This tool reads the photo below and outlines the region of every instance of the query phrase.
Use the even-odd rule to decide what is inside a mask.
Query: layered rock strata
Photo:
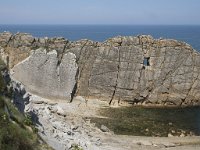
[[[6,62],[10,69],[14,71],[13,77],[23,83],[28,90],[38,93],[42,96],[70,100],[75,95],[79,95],[88,98],[96,98],[107,101],[111,104],[127,102],[131,104],[150,104],[183,106],[186,105],[200,105],[200,79],[199,75],[200,61],[200,54],[189,45],[183,42],[167,39],[154,39],[150,36],[146,36],[142,35],[134,37],[117,37],[109,39],[103,43],[86,40],[82,40],[74,42],[69,41],[63,38],[35,38],[28,34],[22,33],[13,34],[6,32],[0,34],[0,46],[2,59]]]

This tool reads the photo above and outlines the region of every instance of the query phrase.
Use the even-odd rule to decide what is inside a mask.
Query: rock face
[[[51,99],[53,98],[60,99],[65,99],[70,100],[72,95],[72,93],[76,83],[75,77],[76,77],[77,70],[78,68],[76,62],[75,55],[71,53],[67,53],[63,55],[63,57],[61,61],[58,60],[57,53],[55,50],[48,53],[47,54],[45,50],[37,49],[39,50],[34,51],[28,58],[14,66],[12,70],[13,72],[12,76],[16,79],[20,81],[25,85],[26,85],[27,90],[38,95],[43,95],[41,96],[47,97]]]
[[[52,96],[64,99],[68,97],[72,93],[89,98],[96,98],[107,101],[111,104],[127,102],[131,104],[144,104],[174,105],[178,106],[183,105],[200,105],[200,95],[199,91],[200,87],[200,54],[187,44],[176,40],[154,39],[150,36],[124,37],[116,37],[108,40],[103,43],[95,42],[87,40],[83,40],[71,42],[62,38],[34,38],[28,34],[19,33],[14,35],[7,33],[0,33],[0,41],[1,57],[15,72],[14,76],[32,91],[46,97]],[[62,79],[59,79],[56,66],[59,61]],[[78,68],[78,73],[76,70],[75,57]],[[37,68],[44,63],[41,69]],[[38,54],[38,48],[40,48],[40,54]],[[52,58],[48,61],[46,61],[48,57]],[[35,51],[31,55],[31,50]],[[42,50],[48,52],[41,52]],[[51,85],[54,87],[47,87]]]

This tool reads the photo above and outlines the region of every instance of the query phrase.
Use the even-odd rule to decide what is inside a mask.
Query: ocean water
[[[161,38],[175,39],[186,42],[191,45],[195,49],[199,51],[200,51],[200,26],[172,25],[162,25],[160,26],[156,25],[152,26],[146,25],[0,25],[0,32],[9,31],[13,33],[22,32],[31,33],[33,36],[38,37],[57,37],[55,36],[63,37],[72,41],[83,39],[89,39],[95,41],[99,41],[101,42],[106,40],[106,39],[120,35],[125,36],[134,36],[144,34],[152,35],[154,38],[158,38],[163,37]]]

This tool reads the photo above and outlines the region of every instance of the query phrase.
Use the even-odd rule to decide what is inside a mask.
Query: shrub
[[[7,123],[4,122],[4,125],[8,125],[7,126],[3,128],[4,129],[0,131],[0,149],[5,150],[33,150],[36,143],[36,137],[34,137],[31,133],[24,129],[19,127],[17,124]]]
[[[4,91],[6,87],[6,85],[2,75],[1,72],[4,68],[4,64],[0,58],[0,95],[1,93],[1,96]]]
[[[76,144],[73,144],[70,149],[71,150],[84,150]]]
[[[23,122],[18,121],[20,122],[15,121],[16,119],[14,114],[12,118],[15,118],[13,122],[9,117],[9,115],[4,111],[5,106],[9,108],[7,105],[8,102],[5,102],[4,98],[2,97],[0,97],[0,150],[34,150],[37,144],[38,146],[37,140],[37,136],[38,135],[34,134],[25,128]],[[13,104],[9,104],[10,107]]]
[[[44,149],[41,147],[45,147],[45,149],[52,150],[46,143],[39,143],[39,139],[37,133],[37,129],[34,127],[30,116],[24,116],[24,114],[20,113],[16,107],[11,103],[9,98],[8,95],[12,95],[12,90],[11,92],[6,88],[6,84],[1,73],[2,70],[6,69],[6,66],[0,58],[0,150],[37,150]],[[26,126],[31,126],[33,129],[34,133],[27,129]],[[5,108],[7,108],[7,112]]]
[[[33,125],[32,119],[30,115],[26,115],[24,120],[24,124],[29,126]]]

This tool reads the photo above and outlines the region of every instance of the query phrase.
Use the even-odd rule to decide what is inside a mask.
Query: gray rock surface
[[[46,50],[40,49],[35,50],[37,51],[33,51],[31,55],[27,58],[13,67],[12,70],[12,75],[15,79],[20,81],[25,85],[27,90],[38,95],[43,95],[41,96],[47,97],[51,99],[66,99],[70,101],[73,90],[76,83],[75,79],[78,67],[77,67],[75,55],[71,53],[67,53],[63,55],[62,60],[59,62],[57,55],[57,51],[53,51],[46,53]]]
[[[101,126],[100,128],[102,132],[109,132],[110,131],[106,126],[102,125]]]
[[[35,38],[28,34],[18,33],[15,35],[6,32],[0,34],[0,42],[1,56],[11,69],[18,63],[21,64],[14,67],[16,75],[26,87],[31,83],[36,84],[28,89],[45,96],[62,97],[68,97],[72,87],[74,85],[72,93],[77,95],[86,97],[86,99],[95,98],[105,100],[111,104],[120,104],[124,103],[142,105],[177,106],[200,105],[200,95],[199,91],[200,87],[200,54],[189,45],[183,42],[167,39],[154,39],[150,36],[141,35],[134,37],[117,37],[109,39],[103,43],[86,40],[71,42],[62,38]],[[72,73],[70,77],[76,80],[76,84],[67,85],[62,85],[57,76],[55,61],[59,62],[63,61],[64,67],[66,63],[63,60],[64,56],[69,57],[69,52],[76,55],[76,62],[78,66],[78,73]],[[45,62],[47,56],[51,56],[52,65],[48,64],[44,65],[42,70],[35,68],[32,62],[30,69],[28,69],[28,65],[27,57],[33,62]],[[35,50],[39,48],[46,49],[47,53],[35,56],[37,52],[31,55],[31,50]],[[45,75],[44,70],[54,70],[51,75],[44,79]],[[69,74],[70,69],[65,70],[59,69],[64,74]],[[52,87],[46,87],[50,85],[55,85]],[[54,48],[57,52],[57,57],[55,53]],[[54,88],[58,85],[61,88]],[[55,89],[62,89],[60,92]],[[65,89],[68,93],[63,93]],[[33,73],[39,71],[39,74]],[[41,81],[41,87],[38,86]],[[27,61],[20,62],[25,59]],[[67,76],[62,82],[66,80]],[[57,84],[54,82],[58,80]]]
[[[64,150],[69,149],[75,145],[79,146],[85,150],[100,150],[99,146],[101,145],[101,140],[98,135],[102,132],[93,124],[88,121],[86,121],[79,115],[83,115],[85,110],[81,113],[81,108],[75,103],[68,103],[65,101],[54,102],[50,100],[46,99],[33,95],[30,98],[29,104],[26,105],[25,112],[31,114],[35,113],[35,117],[33,119],[37,125],[38,130],[38,134],[52,147],[56,150]],[[69,109],[74,108],[74,112]],[[85,106],[84,109],[88,109]]]

